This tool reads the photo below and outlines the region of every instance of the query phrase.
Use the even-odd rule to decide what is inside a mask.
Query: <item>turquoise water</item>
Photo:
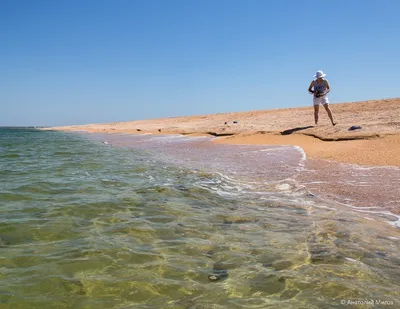
[[[375,308],[397,308],[400,304],[400,231],[385,221],[373,220],[340,204],[317,197],[294,178],[304,167],[304,156],[298,149],[283,147],[233,146],[211,146],[208,139],[189,139],[177,137],[123,136],[107,137],[19,128],[0,130],[0,308],[343,308],[342,302],[365,302],[356,305],[346,304],[349,308],[372,308],[366,301],[376,300]]]

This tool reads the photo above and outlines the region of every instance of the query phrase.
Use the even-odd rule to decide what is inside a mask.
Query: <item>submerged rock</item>
[[[250,289],[252,293],[262,293],[265,295],[269,295],[278,294],[282,293],[285,289],[286,285],[286,281],[284,277],[275,274],[265,273],[259,273],[249,280]]]
[[[272,265],[272,267],[276,270],[282,270],[287,269],[291,267],[292,267],[293,263],[291,261],[287,260],[278,260],[280,261],[275,261]]]
[[[217,262],[213,265],[212,274],[208,275],[208,279],[213,282],[225,279],[228,277],[228,270],[226,269],[224,264],[220,262]]]
[[[4,240],[0,237],[0,248],[3,248],[9,245],[10,243]]]

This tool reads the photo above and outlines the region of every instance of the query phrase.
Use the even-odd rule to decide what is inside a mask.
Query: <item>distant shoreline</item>
[[[346,103],[331,104],[331,108],[338,125],[331,125],[324,109],[320,108],[320,123],[317,127],[313,125],[313,111],[312,106],[294,108],[227,113],[193,116],[175,117],[125,122],[42,128],[44,130],[79,131],[106,133],[116,133],[139,134],[147,133],[160,134],[208,135],[218,137],[212,141],[216,143],[234,144],[295,145],[301,147],[309,158],[328,160],[352,164],[382,166],[400,166],[400,98]],[[349,131],[350,126],[361,126],[360,130]]]

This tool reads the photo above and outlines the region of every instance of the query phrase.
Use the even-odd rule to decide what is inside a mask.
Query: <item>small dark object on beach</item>
[[[237,121],[233,121],[234,124],[237,124],[239,122]]]
[[[158,129],[159,132],[161,132],[161,129]]]
[[[359,126],[352,126],[348,129],[349,131],[361,129],[363,127]]]
[[[137,129],[137,131],[141,131],[141,129]]]
[[[226,122],[223,124],[227,125],[227,122]]]

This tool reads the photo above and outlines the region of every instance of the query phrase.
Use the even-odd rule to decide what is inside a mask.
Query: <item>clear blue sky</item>
[[[311,96],[306,92],[316,70],[324,70],[331,85],[330,101],[339,102],[398,97],[400,84],[400,0],[337,0],[333,1],[267,0],[95,0],[0,0],[0,126],[13,125],[65,125],[120,121],[237,111],[311,106]]]

